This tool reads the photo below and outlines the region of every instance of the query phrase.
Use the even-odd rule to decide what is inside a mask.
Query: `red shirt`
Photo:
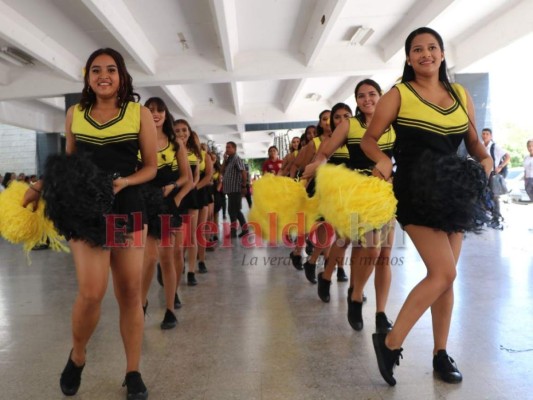
[[[277,174],[281,168],[282,164],[282,160],[277,159],[279,160],[273,161],[269,159],[263,163],[262,170],[263,173],[270,173]]]

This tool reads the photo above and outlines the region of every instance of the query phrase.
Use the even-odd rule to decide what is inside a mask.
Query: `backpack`
[[[495,153],[494,147],[495,149],[495,143],[493,143],[490,148],[490,154],[492,158],[494,161],[494,165],[495,167],[500,164],[502,160],[498,160],[498,164],[496,164],[495,155],[494,151]],[[500,175],[501,175],[505,178],[507,177],[508,171],[508,165],[507,165],[501,170]]]

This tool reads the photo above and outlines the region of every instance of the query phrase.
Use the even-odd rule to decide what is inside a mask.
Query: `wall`
[[[26,174],[35,174],[37,169],[36,158],[36,132],[29,130],[7,125],[0,124],[0,174],[7,172],[14,172],[18,174],[22,172]]]

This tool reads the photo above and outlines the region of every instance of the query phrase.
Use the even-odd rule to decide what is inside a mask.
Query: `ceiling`
[[[406,36],[416,27],[429,26],[439,31],[445,40],[446,56],[452,72],[468,71],[482,59],[533,32],[533,0],[368,0],[0,0],[0,47],[13,47],[31,56],[34,65],[16,66],[0,58],[0,122],[43,132],[62,132],[64,121],[64,94],[81,92],[83,67],[88,56],[97,48],[112,47],[123,54],[142,102],[151,96],[162,96],[175,118],[186,118],[204,141],[210,140],[222,145],[229,140],[237,142],[240,154],[247,158],[264,157],[275,136],[285,134],[291,128],[290,136],[300,134],[308,123],[317,121],[319,112],[343,101],[353,106],[353,88],[360,79],[371,77],[387,88],[400,76],[403,64],[403,47]],[[363,34],[373,31],[364,43],[354,34],[359,25]]]

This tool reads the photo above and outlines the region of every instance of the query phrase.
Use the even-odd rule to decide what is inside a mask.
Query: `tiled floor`
[[[306,282],[303,273],[290,266],[287,249],[273,248],[243,249],[236,240],[233,248],[220,248],[207,256],[208,274],[198,275],[199,285],[192,288],[182,285],[180,292],[184,307],[178,311],[179,325],[175,330],[161,331],[159,324],[163,317],[163,292],[154,279],[145,329],[142,371],[151,399],[238,400],[311,399],[533,399],[533,229],[533,205],[508,208],[507,228],[503,231],[489,230],[479,236],[470,236],[465,239],[456,285],[456,302],[448,348],[465,376],[460,385],[448,385],[434,379],[432,373],[432,338],[429,312],[424,315],[404,343],[404,358],[394,374],[399,383],[392,388],[385,384],[378,372],[371,341],[375,301],[372,281],[367,286],[368,303],[364,306],[365,330],[354,332],[346,321],[346,283],[332,283],[332,301],[326,305],[317,298],[315,286]],[[20,248],[0,241],[0,399],[62,399],[58,381],[70,348],[70,311],[77,287],[70,255],[44,251],[31,253],[32,264],[28,266]],[[88,347],[87,362],[77,399],[125,399],[125,391],[121,386],[124,375],[125,360],[118,329],[117,306],[110,287],[104,303],[101,321]],[[425,269],[411,243],[398,233],[388,314],[394,319],[407,293],[424,274]]]

